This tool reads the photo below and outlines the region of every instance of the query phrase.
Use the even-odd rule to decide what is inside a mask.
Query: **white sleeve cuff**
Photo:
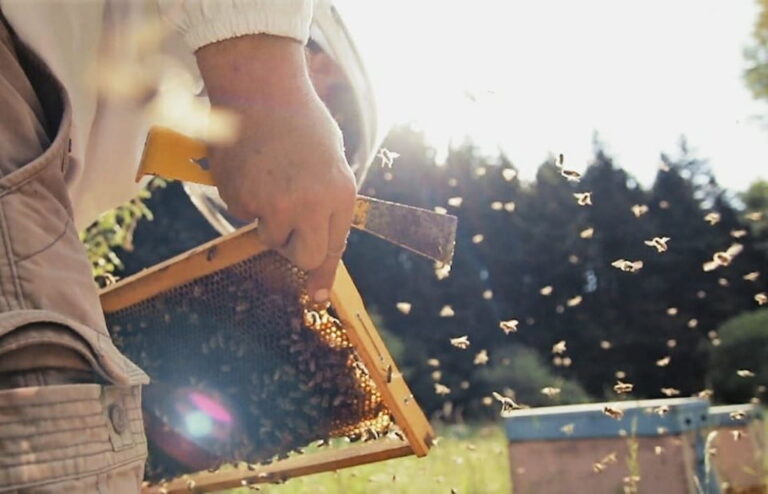
[[[194,51],[208,44],[236,37],[253,34],[267,34],[292,38],[304,43],[308,40],[314,1],[310,0],[158,0],[162,15],[181,31],[187,43]]]

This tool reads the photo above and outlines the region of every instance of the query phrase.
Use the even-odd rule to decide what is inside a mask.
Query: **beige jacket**
[[[188,133],[200,135],[206,126],[202,119],[190,118],[191,112],[198,117],[200,104],[184,100],[185,93],[190,99],[203,91],[193,54],[195,49],[210,43],[246,34],[265,33],[289,37],[306,42],[312,17],[313,0],[0,0],[0,8],[19,37],[44,60],[68,91],[72,105],[71,154],[75,162],[68,170],[66,181],[73,204],[77,228],[83,228],[101,213],[131,198],[137,192],[134,177],[144,139],[150,124],[166,124]],[[153,100],[148,96],[157,88],[166,97]],[[130,94],[136,88],[148,89],[145,93]]]

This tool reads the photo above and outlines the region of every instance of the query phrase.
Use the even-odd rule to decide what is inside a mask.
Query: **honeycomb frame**
[[[383,402],[403,434],[403,441],[386,438],[356,444],[340,450],[327,450],[280,460],[268,465],[259,465],[226,471],[202,471],[181,477],[158,486],[147,486],[144,492],[190,492],[191,484],[196,492],[205,492],[257,483],[282,481],[288,478],[410,455],[425,456],[429,450],[434,434],[427,419],[415,400],[367,312],[360,296],[346,268],[340,263],[330,298],[332,308],[343,325],[347,337],[381,396]],[[108,315],[127,308],[196,279],[216,272],[269,251],[258,240],[254,225],[249,225],[230,234],[216,239],[125,279],[102,290],[100,294],[103,311]]]

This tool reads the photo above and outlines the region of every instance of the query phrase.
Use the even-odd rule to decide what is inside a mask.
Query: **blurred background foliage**
[[[439,280],[433,263],[361,232],[353,231],[344,260],[415,394],[428,413],[454,421],[495,416],[498,408],[488,398],[492,391],[504,392],[520,402],[534,406],[620,398],[611,390],[618,377],[635,385],[632,397],[662,397],[661,388],[675,388],[687,396],[713,385],[717,401],[743,401],[761,394],[768,375],[761,371],[768,328],[764,311],[759,319],[755,294],[766,291],[767,261],[765,217],[749,220],[744,214],[768,211],[768,186],[760,181],[740,195],[721,189],[705,161],[696,157],[683,140],[675,156],[661,155],[659,172],[650,188],[644,188],[617,165],[596,138],[594,159],[579,183],[564,179],[552,158],[541,165],[534,181],[524,182],[515,177],[515,166],[503,155],[487,156],[468,142],[452,149],[442,164],[419,131],[405,126],[393,130],[383,147],[401,154],[391,169],[374,165],[361,192],[368,195],[430,209],[440,207],[459,217],[456,257],[450,276]],[[171,183],[106,216],[85,233],[97,275],[112,271],[123,277],[215,237],[177,183]],[[706,273],[701,266],[736,241],[745,247],[729,266]],[[618,258],[644,261],[644,268],[633,274],[610,266]],[[660,253],[643,242],[657,236],[670,236],[668,252]],[[464,351],[452,346],[448,339],[467,334],[472,345]],[[500,320],[518,319],[519,331],[507,335],[499,327]],[[593,205],[580,207],[572,194],[591,190]],[[756,378],[738,378],[736,370],[752,362]],[[567,350],[555,356],[551,346],[565,339]],[[485,349],[489,358],[486,364],[475,364],[476,354]],[[560,393],[549,398],[540,392],[543,387],[560,388]],[[648,212],[638,217],[632,212],[633,205],[647,205]],[[448,395],[435,394],[436,381],[451,389]],[[721,220],[712,226],[703,218],[713,211]],[[407,315],[396,306],[403,301],[412,305]],[[742,277],[757,270],[761,274],[753,282]],[[580,233],[593,227],[592,238],[582,238]],[[670,357],[668,366],[656,365],[663,357]],[[452,317],[445,317],[444,306],[453,308]],[[542,295],[541,288],[551,286],[551,295]],[[439,359],[438,368],[428,364],[428,359]]]

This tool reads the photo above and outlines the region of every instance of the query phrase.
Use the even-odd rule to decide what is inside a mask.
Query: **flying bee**
[[[560,388],[554,387],[545,387],[541,389],[541,393],[550,398],[552,398],[560,394],[561,390]]]
[[[561,354],[565,353],[567,349],[565,340],[561,340],[554,344],[551,350],[553,354]]]
[[[506,335],[517,332],[518,328],[519,321],[515,319],[511,319],[506,321],[500,321],[499,326],[504,332]]]
[[[623,259],[619,259],[611,263],[612,266],[624,272],[636,272],[643,268],[644,263],[640,260],[636,261],[631,261]]]
[[[467,335],[458,337],[450,339],[450,344],[455,347],[464,350],[471,346]]]
[[[592,206],[592,199],[591,192],[584,192],[582,193],[575,193],[573,194],[576,199],[578,206]]]
[[[623,418],[624,414],[623,410],[613,407],[606,405],[603,409],[603,413],[616,420],[619,420]]]
[[[628,393],[632,391],[634,385],[630,383],[626,383],[619,380],[613,387],[614,391],[619,394],[623,394]]]
[[[715,212],[711,212],[704,216],[704,220],[711,226],[713,226],[720,222],[721,218],[721,217],[720,213]]]
[[[473,360],[474,365],[485,365],[489,361],[489,357],[487,351],[488,350],[483,349],[475,355],[474,362]]]
[[[435,392],[437,395],[441,395],[441,396],[449,394],[451,392],[450,388],[440,383],[435,383],[434,386]]]
[[[516,403],[513,399],[496,392],[492,392],[493,397],[502,404],[501,405],[500,416],[504,418],[510,417],[513,411],[523,408]]]
[[[730,418],[735,421],[741,421],[747,418],[748,415],[746,411],[742,410],[736,410],[738,411],[731,412],[729,415]]]
[[[644,241],[645,245],[656,248],[658,253],[662,253],[667,251],[668,247],[667,242],[671,239],[668,237],[654,237],[653,239]]]
[[[634,215],[638,218],[643,215],[647,213],[649,210],[648,206],[643,204],[634,204],[631,209]]]

